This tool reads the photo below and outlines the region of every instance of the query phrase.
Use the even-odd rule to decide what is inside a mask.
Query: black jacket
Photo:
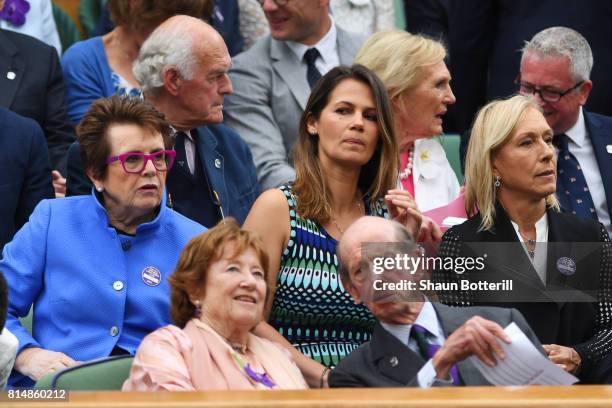
[[[34,38],[21,34],[0,29],[0,106],[7,108],[23,116],[34,119],[43,130],[46,138],[52,168],[57,169],[65,174],[65,157],[70,144],[75,140],[72,126],[68,120],[64,98],[64,86],[61,68],[56,50],[52,47]]]

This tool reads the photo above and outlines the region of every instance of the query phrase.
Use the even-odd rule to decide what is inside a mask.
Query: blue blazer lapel
[[[306,78],[306,71],[297,57],[284,42],[275,40],[270,37],[270,53],[273,67],[286,84],[302,109],[304,111],[310,92],[310,88]]]
[[[225,182],[224,167],[224,158],[216,149],[218,143],[214,135],[207,127],[203,126],[194,130],[197,134],[196,138],[198,145],[198,150],[203,169],[207,177],[213,191],[217,193],[224,215],[229,214],[229,199]]]
[[[583,111],[587,130],[592,143],[595,155],[599,168],[607,202],[609,214],[612,214],[612,153],[608,152],[608,147],[612,150],[612,118],[607,118],[609,122],[604,124],[600,116]]]
[[[0,93],[0,106],[8,108],[10,107],[18,90],[26,69],[25,64],[19,57],[19,51],[9,39],[2,34],[2,30],[0,30],[0,89],[3,89]]]

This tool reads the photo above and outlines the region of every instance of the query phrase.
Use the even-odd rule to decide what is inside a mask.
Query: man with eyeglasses
[[[583,36],[570,28],[562,27],[552,27],[539,32],[523,46],[520,73],[516,80],[520,94],[532,95],[542,108],[546,119],[555,134],[554,142],[557,149],[557,196],[564,210],[583,217],[597,219],[612,233],[610,218],[612,199],[612,118],[588,112],[581,107],[586,103],[593,86],[590,75],[593,64],[593,57],[589,44]]]
[[[270,28],[270,34],[256,42],[251,48],[235,57],[230,73],[235,92],[226,98],[224,109],[226,124],[238,132],[250,146],[257,169],[258,178],[263,189],[274,188],[294,179],[296,175],[288,157],[298,135],[298,124],[312,87],[320,77],[337,65],[350,65],[363,39],[359,36],[347,32],[337,27],[329,14],[329,0],[258,0],[262,7]]]

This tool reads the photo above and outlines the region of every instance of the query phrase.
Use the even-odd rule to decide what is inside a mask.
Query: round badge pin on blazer
[[[561,257],[557,260],[556,264],[558,271],[562,274],[566,276],[572,276],[576,271],[576,264],[574,260],[568,257]]]
[[[161,283],[161,273],[156,267],[152,266],[148,266],[143,269],[141,276],[142,279],[145,284],[152,287],[157,286]]]

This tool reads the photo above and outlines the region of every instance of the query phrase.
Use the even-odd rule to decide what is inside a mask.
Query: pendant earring
[[[499,180],[501,180],[500,176],[495,176],[495,180],[494,185],[495,188],[500,188],[501,186],[501,181]]]
[[[199,300],[195,300],[193,303],[193,304],[195,308],[194,313],[194,317],[196,318],[200,318],[201,314],[201,307],[200,302]]]

